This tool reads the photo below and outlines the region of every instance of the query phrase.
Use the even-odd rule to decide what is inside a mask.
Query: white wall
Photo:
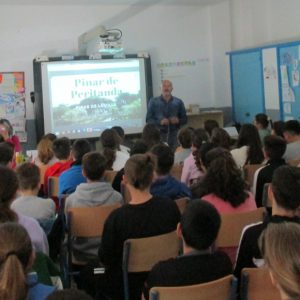
[[[300,24],[299,20],[300,0],[239,0],[230,0],[231,23],[232,43],[232,49],[239,49],[258,46],[277,42],[300,39]]]
[[[224,54],[231,50],[231,41],[230,18],[230,9],[229,2],[224,2],[210,7],[210,13],[211,39],[212,67],[213,96],[214,102],[213,106],[218,107],[231,106],[230,77],[229,58]]]
[[[141,7],[126,5],[93,5],[83,6],[77,5],[73,6],[53,5],[49,6],[23,5],[0,5],[0,39],[1,43],[0,52],[0,71],[25,71],[26,87],[27,119],[34,118],[32,105],[30,101],[29,93],[33,90],[33,81],[32,60],[38,55],[59,56],[63,54],[77,54],[77,39],[80,34],[101,23],[105,25],[112,23],[123,31],[125,49],[127,53],[135,53],[140,50],[147,51],[151,54],[154,89],[156,95],[159,91],[159,71],[157,67],[157,62],[193,59],[207,60],[202,66],[196,87],[199,92],[199,98],[191,102],[202,101],[200,106],[214,106],[213,94],[215,94],[213,80],[212,68],[213,58],[219,59],[224,53],[223,48],[212,54],[211,50],[212,44],[210,22],[211,15],[209,7],[177,5],[157,5]],[[217,43],[218,36],[214,36],[214,43]],[[173,92],[176,94],[176,85]]]
[[[33,90],[33,82],[32,61],[35,56],[45,54],[52,56],[67,54],[77,54],[77,39],[79,35],[100,23],[114,25],[122,29],[124,34],[124,46],[129,54],[143,49],[150,53],[152,60],[153,81],[155,95],[159,92],[159,84],[160,78],[157,66],[158,62],[186,59],[202,59],[201,72],[197,82],[197,88],[199,92],[199,98],[195,99],[203,107],[219,107],[231,105],[230,82],[227,58],[224,53],[231,50],[252,47],[280,41],[300,39],[300,24],[298,20],[300,8],[300,0],[227,0],[223,2],[206,8],[199,5],[175,5],[149,4],[145,6],[115,5],[39,5],[0,5],[0,71],[25,71],[26,81],[27,115],[28,120],[33,118],[33,110],[30,101],[29,93]],[[189,85],[183,92],[182,97],[189,94]],[[176,93],[176,85],[173,92]]]

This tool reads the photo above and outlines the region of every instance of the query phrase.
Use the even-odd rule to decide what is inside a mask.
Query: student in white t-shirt
[[[107,129],[102,132],[100,139],[102,143],[104,149],[107,148],[114,150],[116,153],[116,157],[114,162],[112,168],[114,171],[118,171],[123,168],[126,162],[129,158],[129,153],[122,152],[120,149],[120,145],[121,139],[120,137],[115,130],[111,129]]]

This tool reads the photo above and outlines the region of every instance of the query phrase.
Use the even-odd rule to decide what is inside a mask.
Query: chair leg
[[[124,294],[124,300],[129,300],[129,289],[128,270],[128,262],[130,247],[130,243],[126,242],[125,244],[124,242],[123,250],[122,269],[123,276]]]

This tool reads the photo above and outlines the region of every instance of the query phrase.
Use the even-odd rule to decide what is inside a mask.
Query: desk
[[[200,128],[204,128],[204,122],[207,120],[216,120],[221,128],[223,128],[224,124],[223,113],[223,111],[219,110],[213,110],[209,111],[204,111],[197,114],[191,113],[187,113],[187,119],[188,117],[187,126],[195,128],[195,129]]]

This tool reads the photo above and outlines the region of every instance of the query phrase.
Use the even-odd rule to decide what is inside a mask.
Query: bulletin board
[[[0,118],[4,118],[9,120],[14,128],[14,134],[18,135],[21,142],[27,142],[27,137],[25,129],[26,115],[25,92],[25,77],[24,72],[0,72]]]

